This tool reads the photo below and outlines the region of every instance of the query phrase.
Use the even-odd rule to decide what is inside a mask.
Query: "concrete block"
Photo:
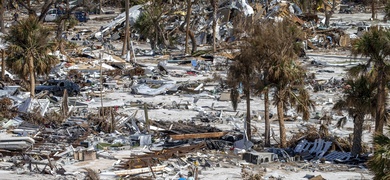
[[[91,160],[95,160],[97,157],[96,151],[84,151],[84,161]]]
[[[258,164],[270,162],[277,158],[277,155],[273,153],[265,152],[248,152],[243,154],[243,160],[246,160],[244,161],[252,163],[254,164]]]

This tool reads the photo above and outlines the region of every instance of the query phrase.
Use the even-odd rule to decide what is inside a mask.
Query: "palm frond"
[[[9,53],[6,62],[7,67],[13,72],[19,75],[20,78],[27,80],[29,74],[33,73],[37,75],[43,75],[48,74],[53,66],[59,62],[55,56],[48,55],[51,49],[52,44],[49,39],[50,35],[50,30],[41,24],[36,17],[30,17],[25,20],[20,21],[20,23],[16,25],[11,27],[8,35],[6,35],[4,39],[10,44],[7,50]],[[28,58],[33,57],[34,63],[34,72],[30,72],[28,66],[29,68],[28,59]]]
[[[377,134],[379,135],[375,135],[374,140],[375,149],[374,156],[369,160],[367,164],[369,169],[374,173],[374,179],[377,180],[381,180],[389,178],[390,170],[390,150],[389,152],[390,146],[390,139],[388,136],[381,134]]]

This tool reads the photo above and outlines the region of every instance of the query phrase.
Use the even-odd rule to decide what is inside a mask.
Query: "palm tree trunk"
[[[376,16],[375,9],[375,0],[372,0],[371,7],[372,17],[371,17],[373,20],[377,18],[374,17]]]
[[[212,1],[213,3],[213,11],[214,9],[213,14],[213,53],[217,52],[216,51],[216,34],[217,18],[218,4],[218,0],[214,0]]]
[[[5,4],[5,0],[1,0],[0,11],[0,32],[5,33],[5,27],[4,18]]]
[[[4,82],[5,78],[5,49],[3,49],[2,52],[2,65],[1,78]]]
[[[63,28],[65,25],[65,19],[60,18],[60,21],[57,26],[56,35],[56,39],[59,40],[61,38],[62,34],[64,28]]]
[[[122,56],[126,54],[128,49],[129,33],[129,0],[125,0],[125,6],[126,18],[125,31],[124,29],[125,33],[125,36],[123,41]]]
[[[269,110],[269,91],[267,87],[266,90],[264,92],[264,108],[265,124],[265,147],[270,147],[271,143],[270,142],[270,127]]]
[[[34,97],[35,95],[35,81],[34,60],[32,56],[30,56],[29,59],[29,64],[30,80],[30,97]]]
[[[102,6],[103,0],[99,0],[99,14],[102,14]]]
[[[330,13],[327,11],[327,7],[328,6],[324,5],[324,9],[325,21],[325,26],[326,26],[330,25],[326,23],[329,23],[330,19],[329,21],[330,16],[328,14]]]
[[[110,124],[111,126],[110,131],[112,134],[115,130],[116,129],[115,124],[115,116],[113,112],[113,107],[110,107],[111,122]]]
[[[375,133],[379,134],[383,134],[384,123],[385,119],[385,102],[386,96],[385,91],[386,81],[385,81],[383,76],[384,72],[382,71],[379,72],[378,82],[379,84],[377,92],[378,96],[377,97],[377,107],[376,114],[375,129]]]
[[[59,49],[62,54],[67,54],[65,53],[64,44],[64,40],[62,38],[62,34],[65,28],[65,22],[66,20],[62,18],[61,18],[59,23],[57,27],[57,31],[56,38],[58,41],[59,45]]]
[[[284,119],[283,102],[281,98],[281,96],[279,96],[279,100],[277,104],[277,110],[279,122],[280,136],[280,148],[286,148],[287,146],[286,137],[286,133]],[[281,94],[280,92],[279,94]]]
[[[247,110],[246,115],[246,131],[248,139],[249,140],[251,140],[251,121],[250,104],[250,90],[247,88],[248,86],[245,87],[246,104],[246,112]]]
[[[351,152],[352,156],[355,156],[360,154],[362,150],[362,144],[361,146],[362,138],[363,124],[364,118],[364,114],[359,114],[354,117],[354,126],[353,141],[352,150]]]
[[[191,40],[192,48],[191,53],[193,53],[197,50],[197,46],[195,36],[193,32],[194,31],[189,30],[189,36]]]
[[[192,4],[191,0],[187,0],[187,7],[186,22],[186,31],[185,46],[185,53],[188,53],[188,45],[189,29],[190,24],[191,8]]]

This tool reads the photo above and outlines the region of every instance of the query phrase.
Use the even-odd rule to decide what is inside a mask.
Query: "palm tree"
[[[353,143],[352,148],[352,153],[351,151],[352,156],[359,155],[362,151],[362,137],[364,118],[366,114],[371,114],[371,115],[375,114],[375,108],[373,108],[375,94],[374,93],[376,87],[370,80],[370,76],[361,74],[357,78],[349,77],[346,83],[349,87],[344,91],[344,95],[341,100],[340,100],[334,105],[334,109],[341,110],[347,110],[349,116],[353,117],[354,121]]]
[[[267,71],[270,67],[270,59],[274,54],[278,53],[276,48],[277,44],[271,43],[274,39],[274,31],[271,27],[273,26],[273,22],[263,22],[260,24],[256,24],[253,33],[254,37],[249,40],[255,46],[256,52],[254,55],[258,60],[258,64],[257,68],[260,73],[259,79],[256,82],[255,86],[256,94],[263,95],[264,97],[264,115],[265,123],[264,142],[264,146],[268,147],[271,145],[270,138],[270,122],[269,107],[270,103],[269,96],[269,90],[273,87],[269,80],[269,72]]]
[[[134,25],[134,29],[145,38],[149,39],[150,41],[151,48],[154,50],[158,49],[158,46],[161,45],[168,46],[170,42],[167,36],[163,31],[164,27],[163,26],[162,19],[164,15],[165,14],[170,12],[167,7],[167,4],[161,2],[163,1],[159,0],[154,0],[153,2],[145,7],[140,16],[137,20]]]
[[[237,93],[236,89],[242,86],[243,90],[246,100],[246,116],[244,125],[246,130],[246,136],[248,140],[251,140],[251,128],[250,101],[250,97],[252,89],[253,82],[256,81],[256,76],[257,72],[256,68],[257,64],[257,60],[253,56],[256,49],[247,47],[251,45],[246,45],[248,46],[241,47],[241,51],[234,59],[233,64],[229,67],[227,84],[232,88],[232,91]],[[230,97],[237,98],[239,97],[234,95],[234,93],[232,93]],[[237,102],[237,99],[232,99],[232,103],[233,102]]]
[[[314,109],[314,103],[310,99],[309,93],[303,87],[304,74],[305,70],[290,60],[285,59],[281,59],[281,61],[288,61],[286,62],[281,62],[271,67],[272,75],[271,83],[272,81],[275,88],[274,99],[274,103],[277,108],[277,113],[279,121],[280,139],[280,147],[285,149],[287,145],[286,136],[286,131],[284,121],[284,114],[285,110],[289,107],[297,106],[296,109],[299,113],[303,113],[303,120],[308,120],[310,117],[309,113],[310,109]],[[298,94],[294,92],[298,90]]]
[[[385,180],[390,179],[390,140],[389,135],[390,137],[390,132],[388,132],[387,135],[379,134],[375,135],[374,140],[375,150],[374,155],[368,162],[368,167],[374,174],[374,180]]]
[[[359,55],[369,58],[364,65],[356,66],[357,70],[363,71],[367,71],[371,67],[373,71],[376,71],[375,84],[377,86],[376,107],[375,132],[381,134],[383,133],[383,129],[385,120],[385,107],[387,94],[386,91],[386,86],[389,79],[390,66],[388,61],[390,57],[390,31],[382,29],[378,27],[371,27],[369,31],[365,33],[362,37],[353,43],[352,50],[352,54],[356,57]]]
[[[279,121],[280,139],[280,147],[284,148],[287,146],[286,135],[286,131],[284,123],[284,110],[288,107],[295,107],[298,113],[302,113],[304,121],[310,118],[309,110],[314,108],[314,104],[309,95],[306,89],[304,89],[305,69],[301,66],[297,60],[297,54],[295,49],[296,45],[296,39],[300,36],[300,32],[296,26],[284,20],[281,22],[275,22],[272,26],[268,26],[268,28],[272,28],[275,34],[270,37],[274,37],[273,45],[273,51],[279,53],[273,53],[267,60],[267,69],[265,69],[268,75],[269,81],[275,89],[274,96],[274,103],[277,107],[277,112]]]
[[[19,22],[20,23],[11,27],[9,33],[5,37],[5,39],[9,44],[8,48],[9,54],[6,60],[7,66],[9,68],[15,73],[19,75],[21,79],[30,81],[30,87],[31,97],[35,97],[35,76],[40,75],[47,75],[55,64],[59,62],[56,57],[48,54],[51,47],[50,40],[49,41],[50,30],[44,27],[35,16],[31,16],[26,19]]]

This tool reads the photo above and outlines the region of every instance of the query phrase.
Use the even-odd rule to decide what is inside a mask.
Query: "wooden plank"
[[[151,170],[154,172],[159,172],[164,170],[165,166],[156,166],[149,168],[150,167],[145,168],[141,168],[135,169],[126,170],[114,171],[115,174],[119,176],[134,175],[138,174],[147,173],[151,172]]]
[[[178,140],[189,139],[206,138],[218,138],[223,136],[228,133],[226,132],[212,132],[208,133],[204,133],[190,134],[184,134],[174,135],[170,135],[170,138],[173,140]]]

